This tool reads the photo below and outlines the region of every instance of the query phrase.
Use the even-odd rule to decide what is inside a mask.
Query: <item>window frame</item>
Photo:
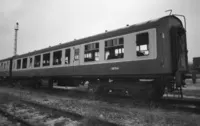
[[[28,68],[30,69],[34,68],[34,57],[36,56],[29,56],[28,59]],[[32,59],[32,63],[31,61]]]
[[[72,50],[69,46],[69,48],[64,48],[64,65],[70,65],[72,60],[71,59]],[[66,51],[69,50],[69,54],[68,63],[66,63]]]
[[[42,54],[42,67],[49,67],[51,64],[51,52],[46,52]],[[49,63],[44,65],[44,61],[48,61],[48,60],[44,60],[44,55],[48,55],[49,54]]]
[[[83,49],[84,47],[84,52],[83,57],[84,55],[83,59],[84,63],[93,62],[98,62],[100,59],[100,42],[94,42],[85,44],[84,45]],[[86,46],[88,46],[87,48],[89,48],[89,46],[90,44],[92,48],[93,49],[88,49],[86,50]],[[93,43],[95,46],[92,45]],[[98,60],[95,59],[98,58]],[[96,48],[93,48],[94,47]]]
[[[17,59],[16,62],[17,63],[16,68],[18,70],[20,70],[22,65],[22,60],[21,59]],[[18,68],[18,61],[20,61],[20,66]]]
[[[12,70],[15,70],[15,64],[16,66],[15,61],[13,58],[12,65]]]
[[[149,32],[147,31],[145,32],[143,32],[136,34],[136,57],[146,57],[150,55],[150,47],[149,49],[150,41]],[[139,41],[138,43],[139,39],[138,41],[137,37],[138,39],[140,34],[141,36],[146,34],[148,38],[147,37],[147,42],[144,43],[143,41],[142,44],[139,45]],[[141,50],[141,46],[145,46],[145,44],[147,49],[145,50]],[[148,54],[145,54],[145,51],[148,51]],[[138,49],[139,46],[139,51]]]
[[[124,40],[124,36],[120,36],[120,37],[113,38],[105,40],[104,43],[105,44],[104,47],[104,59],[105,61],[112,60],[117,60],[124,59],[125,54],[124,53],[125,44],[123,43],[125,43]],[[118,53],[116,57],[116,53],[115,55],[116,52],[116,48],[117,50],[121,50],[121,53]],[[121,40],[123,40],[122,42],[121,44]],[[108,57],[111,56],[111,58]]]
[[[28,58],[26,56],[26,58],[22,58],[22,69],[27,69],[28,67]],[[26,67],[24,67],[24,60],[26,59]]]
[[[3,69],[6,70],[6,62],[4,60],[3,65]]]
[[[74,61],[79,61],[80,59],[80,48],[74,48]],[[78,55],[75,54],[78,52]],[[77,52],[75,51],[78,50]]]
[[[41,67],[41,59],[42,55],[40,54],[38,54],[34,56],[34,62],[33,66],[34,68],[38,68]],[[34,65],[36,64],[36,57],[38,57],[39,55],[40,59],[38,63],[40,64],[38,66]]]
[[[60,50],[56,50],[52,51],[52,66],[57,66],[62,65],[63,51],[63,49],[58,49]],[[60,64],[58,60],[58,64],[55,64],[54,60],[54,56],[56,52],[61,52],[60,62]],[[51,58],[51,57],[50,56],[50,58]]]
[[[0,66],[2,69],[2,62],[0,62]]]

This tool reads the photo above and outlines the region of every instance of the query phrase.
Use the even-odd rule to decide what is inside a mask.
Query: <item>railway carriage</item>
[[[12,63],[12,58],[8,58],[0,60],[0,80],[3,80],[9,78],[12,73],[11,74],[11,70],[12,68],[10,66],[11,63],[12,65],[11,61]]]
[[[153,87],[154,96],[162,96],[164,87],[167,85],[171,85],[171,82],[175,82],[176,85],[182,85],[182,74],[187,71],[188,63],[187,55],[186,34],[185,30],[180,19],[173,15],[164,17],[139,24],[129,26],[119,29],[81,39],[36,51],[16,56],[12,60],[12,78],[16,80],[29,79],[39,79],[48,80],[50,85],[56,80],[61,85],[75,84],[86,81],[93,85],[101,85],[99,89],[107,90],[113,88],[117,89],[123,87],[127,89],[133,89],[133,92],[150,90],[149,87]],[[147,86],[148,85],[148,88],[143,88]]]

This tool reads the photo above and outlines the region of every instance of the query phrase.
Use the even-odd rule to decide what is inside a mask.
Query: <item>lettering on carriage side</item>
[[[119,67],[112,67],[109,69],[114,70],[119,70]]]

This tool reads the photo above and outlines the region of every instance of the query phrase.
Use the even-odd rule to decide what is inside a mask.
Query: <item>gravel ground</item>
[[[22,103],[16,102],[9,102],[11,103],[1,105],[1,109],[2,108],[9,113],[16,116],[17,117],[27,121],[34,125],[52,126],[57,125],[61,123],[64,125],[78,125],[79,123],[79,122],[71,120],[71,119],[63,117],[54,117],[54,115],[49,113],[50,112],[42,112],[39,110],[35,108]]]
[[[0,126],[17,126],[19,124],[13,123],[7,119],[8,118],[1,115],[0,116]]]
[[[10,114],[27,122],[33,125],[38,126],[78,126],[80,125],[80,121],[75,121],[70,119],[70,118],[63,116],[62,116],[57,113],[53,114],[51,110],[41,109],[43,108],[38,108],[38,107],[23,103],[19,98],[11,96],[11,95],[4,94],[0,94],[1,103],[0,104],[0,108]],[[12,123],[7,120],[7,118],[3,117],[2,117],[0,121],[0,126],[12,126]],[[13,124],[14,126],[18,125],[20,126],[18,122],[17,124]]]
[[[184,125],[191,126],[195,126],[200,125],[200,120],[199,122],[200,115],[198,115],[190,113],[175,111],[173,112],[164,110],[157,108],[138,108],[130,105],[128,106],[120,106],[120,104],[108,104],[110,103],[100,101],[83,99],[84,100],[68,97],[62,97],[51,95],[45,93],[31,92],[26,90],[22,90],[2,87],[1,89],[0,87],[0,92],[4,93],[8,93],[15,96],[28,100],[51,106],[57,108],[77,113],[88,117],[93,116],[119,124],[129,126],[157,126],[165,126],[165,125],[169,126],[173,125],[184,126]]]
[[[187,79],[186,82],[187,83],[183,89],[183,94],[187,97],[195,98],[200,99],[200,79],[197,79],[197,80],[196,84],[193,84],[191,79]]]

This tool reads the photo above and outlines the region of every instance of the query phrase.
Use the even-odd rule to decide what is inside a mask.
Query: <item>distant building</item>
[[[195,85],[197,77],[196,75],[199,73],[200,73],[200,57],[194,57],[193,60],[193,65],[192,76],[192,80]]]
[[[194,57],[193,60],[193,69],[199,71],[200,73],[200,57]]]

